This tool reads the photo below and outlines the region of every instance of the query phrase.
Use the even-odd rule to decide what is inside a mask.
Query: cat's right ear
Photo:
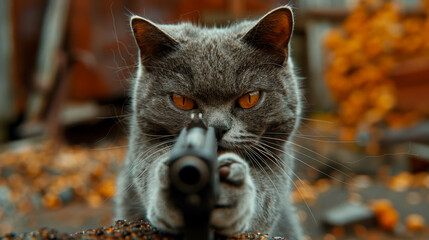
[[[242,38],[243,41],[259,49],[264,51],[274,57],[273,59],[280,64],[284,62],[288,55],[288,50],[294,23],[292,10],[288,7],[280,7],[273,10],[260,19],[256,25]]]
[[[143,64],[145,64],[149,61],[154,59],[158,59],[175,50],[178,44],[173,38],[163,31],[150,21],[139,17],[131,17],[130,24],[136,41],[139,47],[141,59]]]

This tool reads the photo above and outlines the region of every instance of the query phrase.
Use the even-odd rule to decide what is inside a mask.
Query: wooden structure
[[[129,81],[134,75],[137,51],[128,23],[130,15],[136,14],[161,23],[173,23],[181,21],[189,21],[203,25],[226,24],[237,19],[257,16],[285,2],[278,0],[259,1],[255,0],[179,0],[175,1],[159,0],[140,1],[136,0],[122,1],[108,0],[104,1],[68,0],[22,0],[18,1],[5,1],[11,4],[3,9],[11,14],[10,29],[13,34],[10,49],[14,49],[11,64],[11,77],[7,78],[11,87],[9,100],[13,103],[16,119],[12,120],[22,124],[15,137],[19,137],[44,134],[55,136],[61,135],[61,126],[64,122],[62,113],[70,107],[79,108],[89,104],[101,105],[127,97]],[[82,116],[79,121],[112,114],[95,111],[91,114]]]

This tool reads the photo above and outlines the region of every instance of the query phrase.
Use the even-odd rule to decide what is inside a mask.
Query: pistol
[[[211,213],[215,206],[218,197],[219,179],[217,157],[217,141],[214,128],[205,126],[202,120],[202,114],[192,114],[190,124],[182,130],[172,150],[168,161],[170,182],[169,191],[169,196],[177,208],[182,212],[184,220],[184,227],[183,232],[185,240],[210,240],[214,239],[214,234],[210,229],[210,219]]]

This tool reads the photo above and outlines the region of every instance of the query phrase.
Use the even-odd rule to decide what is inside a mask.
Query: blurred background
[[[209,26],[225,26],[242,19],[254,19],[279,6],[290,3],[295,12],[295,29],[291,44],[292,53],[305,93],[305,115],[300,129],[295,139],[297,166],[293,196],[299,207],[298,212],[308,239],[427,239],[429,235],[429,71],[429,0],[293,0],[144,0],[0,0],[0,234],[28,232],[43,227],[54,228],[69,233],[112,224],[112,198],[115,192],[115,177],[127,150],[127,120],[129,100],[128,93],[137,62],[137,49],[127,22],[132,12],[158,23],[174,23],[186,21]]]

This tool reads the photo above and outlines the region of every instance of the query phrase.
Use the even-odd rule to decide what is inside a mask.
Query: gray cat
[[[139,66],[133,86],[131,123],[128,155],[117,182],[116,218],[131,220],[145,219],[159,229],[170,232],[179,232],[183,224],[182,216],[168,199],[166,191],[169,181],[165,162],[179,132],[190,120],[191,113],[202,113],[205,124],[214,127],[217,132],[219,154],[218,158],[219,164],[224,170],[220,188],[220,198],[212,215],[211,224],[216,232],[227,235],[245,231],[267,233],[273,236],[282,236],[288,239],[304,239],[291,197],[294,160],[290,142],[298,125],[301,112],[301,96],[298,83],[289,54],[289,43],[293,28],[293,14],[289,7],[280,7],[268,13],[258,21],[246,21],[223,28],[205,28],[186,23],[174,25],[158,25],[139,17],[131,18],[131,26],[140,51]]]

